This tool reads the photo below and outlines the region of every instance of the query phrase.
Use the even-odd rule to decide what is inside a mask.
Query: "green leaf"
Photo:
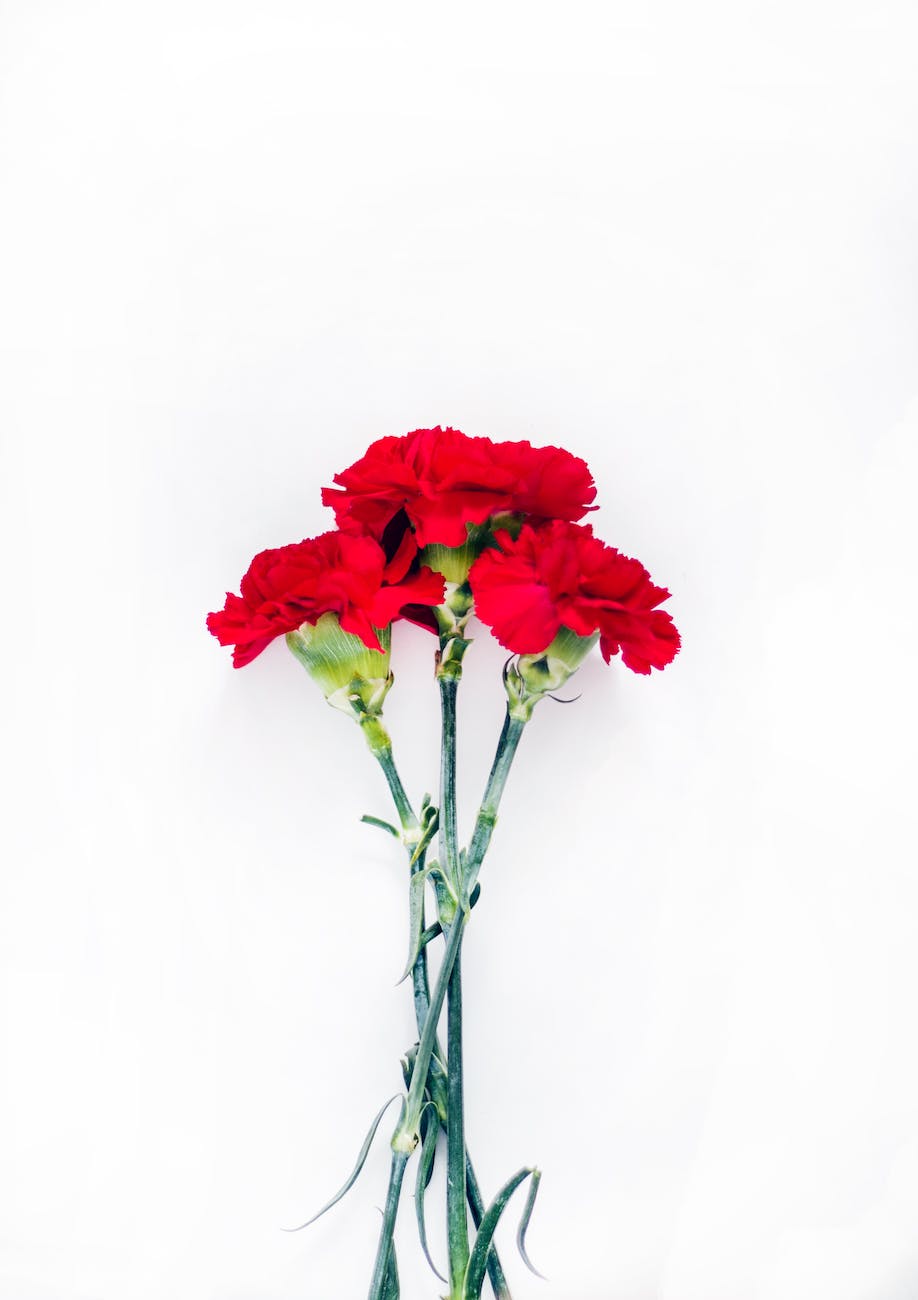
[[[448,1107],[447,1098],[447,1071],[435,1052],[431,1056],[428,1072],[427,1089],[433,1104],[436,1108],[441,1126],[445,1127]]]
[[[442,933],[442,927],[439,922],[436,922],[422,931],[420,945],[420,949],[426,946]]]
[[[441,1125],[445,1126],[447,1110],[447,1077],[445,1068],[435,1053],[432,1052],[428,1069],[428,1077],[426,1083],[426,1092],[430,1099],[424,1103],[425,1107],[432,1104],[436,1109]],[[401,1065],[406,1088],[410,1088],[418,1051],[418,1043],[407,1050],[401,1061]],[[422,1117],[425,1112],[422,1107]],[[423,1129],[420,1134],[423,1138]]]
[[[439,869],[432,879],[435,893],[438,915],[442,926],[451,926],[458,910],[459,902],[458,896],[443,871]]]
[[[395,1244],[393,1240],[390,1249],[386,1280],[382,1300],[399,1300],[400,1293],[399,1279],[397,1265]]]
[[[529,1270],[536,1276],[545,1280],[545,1276],[534,1267],[528,1255],[525,1243],[526,1235],[538,1192],[541,1176],[541,1170],[534,1169],[525,1207],[519,1225],[517,1235],[517,1245],[521,1258]]]
[[[442,933],[442,927],[439,920],[422,931],[420,947],[422,948],[426,946],[434,939]],[[480,883],[476,883],[470,898],[470,908],[474,908],[479,899],[481,891]]]
[[[383,830],[395,837],[399,839],[399,832],[397,828],[384,820],[371,815],[366,814],[361,817],[361,821],[366,824],[374,826]]]
[[[304,1223],[293,1229],[282,1229],[286,1232],[298,1232],[314,1223],[343,1198],[356,1181],[364,1165],[377,1130],[385,1112],[391,1104],[400,1094],[396,1094],[387,1101],[374,1118],[358,1155],[356,1165],[346,1181],[336,1194],[314,1215]]]
[[[424,913],[424,890],[427,879],[439,870],[438,864],[434,861],[421,870],[413,873],[409,885],[409,952],[405,968],[397,983],[402,983],[412,971],[422,946]]]
[[[435,835],[439,824],[439,810],[432,805],[428,805],[422,812],[420,826],[420,837],[412,855],[409,865],[413,868],[426,851]]]
[[[407,1050],[401,1061],[401,1066],[406,1089],[410,1087],[411,1078],[413,1073],[415,1061],[417,1054],[417,1043]]]
[[[486,1272],[488,1255],[498,1223],[513,1193],[524,1180],[536,1171],[531,1168],[523,1168],[504,1184],[483,1216],[469,1260],[462,1292],[463,1300],[480,1300],[483,1283]]]
[[[422,1128],[422,1149],[418,1167],[415,1191],[415,1205],[419,1236],[423,1252],[431,1269],[440,1280],[448,1283],[448,1279],[438,1270],[431,1257],[427,1239],[424,1200],[426,1189],[432,1177],[440,1128],[440,1121],[433,1103],[428,1103],[425,1112],[427,1116],[426,1124]]]

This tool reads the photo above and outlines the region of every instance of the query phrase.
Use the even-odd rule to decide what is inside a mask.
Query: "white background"
[[[328,708],[281,644],[239,674],[203,627],[256,552],[324,529],[318,488],[376,437],[442,421],[474,434],[560,443],[589,458],[601,490],[597,529],[667,583],[686,647],[672,669],[647,681],[591,660],[575,707],[541,706],[513,775],[466,952],[469,1134],[487,1191],[529,1161],[545,1169],[529,1246],[548,1283],[523,1272],[507,1227],[501,1241],[519,1300],[905,1300],[918,1296],[918,886],[914,875],[916,298],[918,24],[910,1],[602,5],[6,2],[0,9],[2,258],[5,825],[0,930],[0,1298],[25,1300],[360,1300],[368,1281],[388,1163],[383,1137],[351,1197],[308,1233],[284,1237],[340,1183],[375,1108],[399,1086],[397,1058],[413,1037],[408,988],[394,988],[405,952],[403,865],[396,845],[357,819],[387,810],[385,790],[355,728]],[[430,640],[410,628],[396,636],[396,686],[386,710],[414,797],[435,781],[437,738]],[[500,722],[499,651],[482,636],[470,656],[462,703],[463,826],[468,827]],[[398,1238],[405,1300],[434,1297],[406,1198]]]

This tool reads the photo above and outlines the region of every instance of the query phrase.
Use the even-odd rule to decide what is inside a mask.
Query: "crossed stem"
[[[414,1001],[420,1039],[408,1093],[393,1139],[393,1156],[386,1207],[370,1291],[370,1300],[385,1300],[395,1220],[406,1163],[417,1142],[425,1096],[433,1091],[429,1077],[432,1055],[444,1060],[436,1032],[444,1000],[448,1000],[447,1109],[447,1213],[451,1297],[461,1297],[469,1256],[466,1200],[477,1229],[485,1212],[478,1181],[465,1146],[463,1118],[461,944],[469,909],[469,899],[491,838],[503,790],[525,722],[506,717],[464,864],[458,852],[455,789],[456,778],[455,713],[458,674],[440,677],[443,741],[441,751],[441,821],[442,867],[459,900],[454,919],[444,927],[446,949],[434,992],[430,991],[426,946],[423,942],[412,969]],[[390,743],[371,746],[386,776],[412,860],[420,826],[395,766]],[[490,1247],[487,1259],[488,1274],[496,1300],[510,1300],[510,1293],[495,1245]],[[412,862],[412,872],[424,869],[424,853]]]

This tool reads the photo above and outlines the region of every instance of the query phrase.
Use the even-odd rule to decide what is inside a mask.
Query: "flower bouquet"
[[[463,1102],[462,944],[480,889],[479,880],[514,757],[537,704],[563,687],[597,643],[606,663],[620,654],[624,666],[642,675],[670,664],[680,645],[671,616],[659,607],[670,593],[654,584],[642,564],[600,541],[582,520],[593,507],[595,488],[587,463],[563,449],[474,437],[439,427],[378,440],[321,495],[338,526],[324,535],[259,553],[221,611],[208,615],[208,627],[242,668],[281,635],[332,706],[357,722],[391,792],[396,822],[364,817],[401,842],[405,854],[409,949],[404,978],[411,980],[418,1038],[403,1057],[404,1089],[391,1141],[391,1166],[381,1229],[369,1291],[370,1300],[395,1300],[400,1293],[393,1234],[407,1169],[413,1159],[416,1215],[421,1248],[452,1300],[478,1300],[487,1281],[498,1300],[511,1296],[493,1236],[510,1199],[529,1181],[517,1235],[518,1249],[527,1266],[526,1234],[541,1175],[534,1167],[519,1170],[486,1199],[467,1148]],[[441,718],[439,795],[414,804],[402,784],[382,714],[394,678],[390,666],[392,624],[406,619],[436,636],[435,669]],[[502,671],[508,706],[469,845],[460,847],[457,829],[456,760],[457,697],[473,614],[510,655]],[[425,1193],[443,1145],[446,1159],[447,1276],[437,1270],[427,1245]],[[389,1102],[374,1119],[350,1178],[318,1216],[342,1199],[359,1175]],[[442,950],[435,980],[428,957],[437,945]]]

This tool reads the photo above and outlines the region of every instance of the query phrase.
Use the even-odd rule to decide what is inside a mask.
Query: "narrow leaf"
[[[462,1292],[463,1300],[480,1300],[487,1264],[488,1255],[498,1223],[512,1195],[518,1186],[535,1171],[530,1168],[523,1168],[504,1184],[483,1216],[469,1260]]]
[[[422,860],[429,846],[431,837],[425,839],[422,834],[422,837],[415,847],[409,862],[409,867],[414,870]]]
[[[409,951],[405,969],[396,984],[402,983],[411,972],[422,948],[424,912],[424,889],[428,877],[438,869],[436,861],[412,875],[409,884]]]
[[[379,828],[389,833],[399,839],[399,833],[396,827],[380,818],[367,814],[361,816],[361,821],[366,824]]]
[[[337,1193],[314,1215],[304,1223],[293,1229],[281,1229],[286,1232],[298,1232],[315,1222],[343,1198],[357,1180],[366,1160],[377,1130],[385,1112],[391,1104],[400,1094],[395,1094],[384,1105],[375,1116],[358,1155],[357,1162],[351,1174]]]
[[[426,851],[435,835],[439,824],[439,813],[436,807],[430,805],[422,813],[421,818],[420,837],[410,860],[409,866],[414,867]]]
[[[435,830],[439,820],[439,811],[437,807],[428,801],[422,808],[421,817],[421,824],[423,829],[432,834]]]
[[[438,920],[422,931],[420,947],[422,948],[426,946],[442,933],[442,926]],[[481,891],[480,883],[476,883],[470,898],[470,908],[474,908],[479,899]]]
[[[431,1257],[427,1239],[424,1200],[426,1189],[432,1177],[440,1128],[440,1122],[436,1111],[432,1104],[428,1102],[428,1117],[426,1127],[422,1134],[422,1149],[418,1167],[415,1191],[415,1207],[420,1241],[426,1259],[433,1273],[442,1281],[448,1283],[448,1279],[438,1270]]]
[[[479,1186],[470,1155],[467,1148],[466,1153],[466,1168],[467,1198],[475,1230],[480,1226],[485,1210]],[[512,1300],[511,1293],[505,1277],[495,1244],[492,1242],[488,1255],[487,1269],[491,1289],[495,1300]]]
[[[420,947],[422,948],[426,946],[442,933],[442,928],[439,921],[424,929],[421,936]]]
[[[445,922],[447,926],[451,925],[459,905],[459,899],[451,884],[442,870],[438,867],[436,872],[432,877],[432,882],[434,886],[438,913],[441,923]]]
[[[385,1285],[383,1293],[383,1300],[399,1300],[400,1294],[399,1278],[397,1266],[395,1245],[394,1240],[391,1244]]]
[[[525,1243],[526,1235],[531,1217],[535,1204],[541,1178],[541,1171],[535,1168],[532,1172],[531,1181],[526,1203],[517,1232],[517,1245],[521,1258],[529,1270],[536,1276],[544,1280],[545,1276],[534,1267],[528,1255]]]

